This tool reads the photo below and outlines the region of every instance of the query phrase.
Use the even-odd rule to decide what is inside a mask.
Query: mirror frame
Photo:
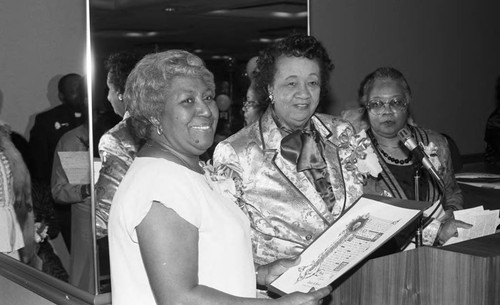
[[[26,289],[35,293],[41,297],[56,304],[94,304],[98,305],[105,304],[111,304],[111,293],[99,294],[92,294],[60,280],[52,276],[42,272],[32,267],[10,257],[6,255],[0,255],[0,275],[13,282],[18,284]]]

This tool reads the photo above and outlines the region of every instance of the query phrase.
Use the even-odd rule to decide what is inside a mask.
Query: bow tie
[[[297,130],[290,133],[283,138],[281,142],[281,153],[284,158],[297,166],[297,170],[299,172],[310,169],[322,169],[327,167],[323,157],[323,151],[321,143],[321,139],[318,133],[311,124],[311,130]]]

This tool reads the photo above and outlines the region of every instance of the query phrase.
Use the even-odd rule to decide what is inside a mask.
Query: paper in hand
[[[90,166],[89,151],[63,151],[58,153],[62,166],[70,184],[76,185],[81,184],[90,184]]]

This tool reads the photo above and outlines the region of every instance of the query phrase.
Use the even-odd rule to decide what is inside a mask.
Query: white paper
[[[63,152],[58,152],[61,163],[62,166],[70,184],[76,185],[81,184],[89,184],[91,175],[90,174],[90,166],[89,151],[65,151]]]
[[[327,285],[334,281],[369,255],[396,233],[421,211],[401,208],[374,200],[362,197],[359,201],[308,247],[301,255],[300,264],[289,269],[270,285],[280,291],[288,294],[296,291],[307,292],[313,288],[318,289]]]
[[[492,234],[494,234],[496,230],[496,227],[500,224],[499,215],[500,210],[486,210],[481,206],[474,208],[456,211],[454,212],[454,216],[456,220],[460,220],[473,225],[471,228],[467,229],[461,228],[457,228],[458,233],[458,237],[451,237],[444,245],[448,245]]]

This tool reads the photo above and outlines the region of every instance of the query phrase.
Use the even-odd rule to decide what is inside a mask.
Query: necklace
[[[400,165],[406,164],[410,162],[412,158],[412,156],[411,151],[409,154],[407,158],[402,160],[393,157],[382,149],[381,146],[371,132],[371,130],[369,130],[369,135],[374,145],[379,152],[387,159],[392,162],[396,164],[402,164]]]
[[[166,159],[185,167],[195,172],[202,174],[204,174],[204,173],[202,169],[197,162],[197,165],[192,165],[181,157],[175,152],[170,149],[164,147],[160,144],[155,141],[152,143],[148,141],[146,145],[153,148],[156,148],[167,154],[167,155],[171,157],[176,160],[168,159]]]

